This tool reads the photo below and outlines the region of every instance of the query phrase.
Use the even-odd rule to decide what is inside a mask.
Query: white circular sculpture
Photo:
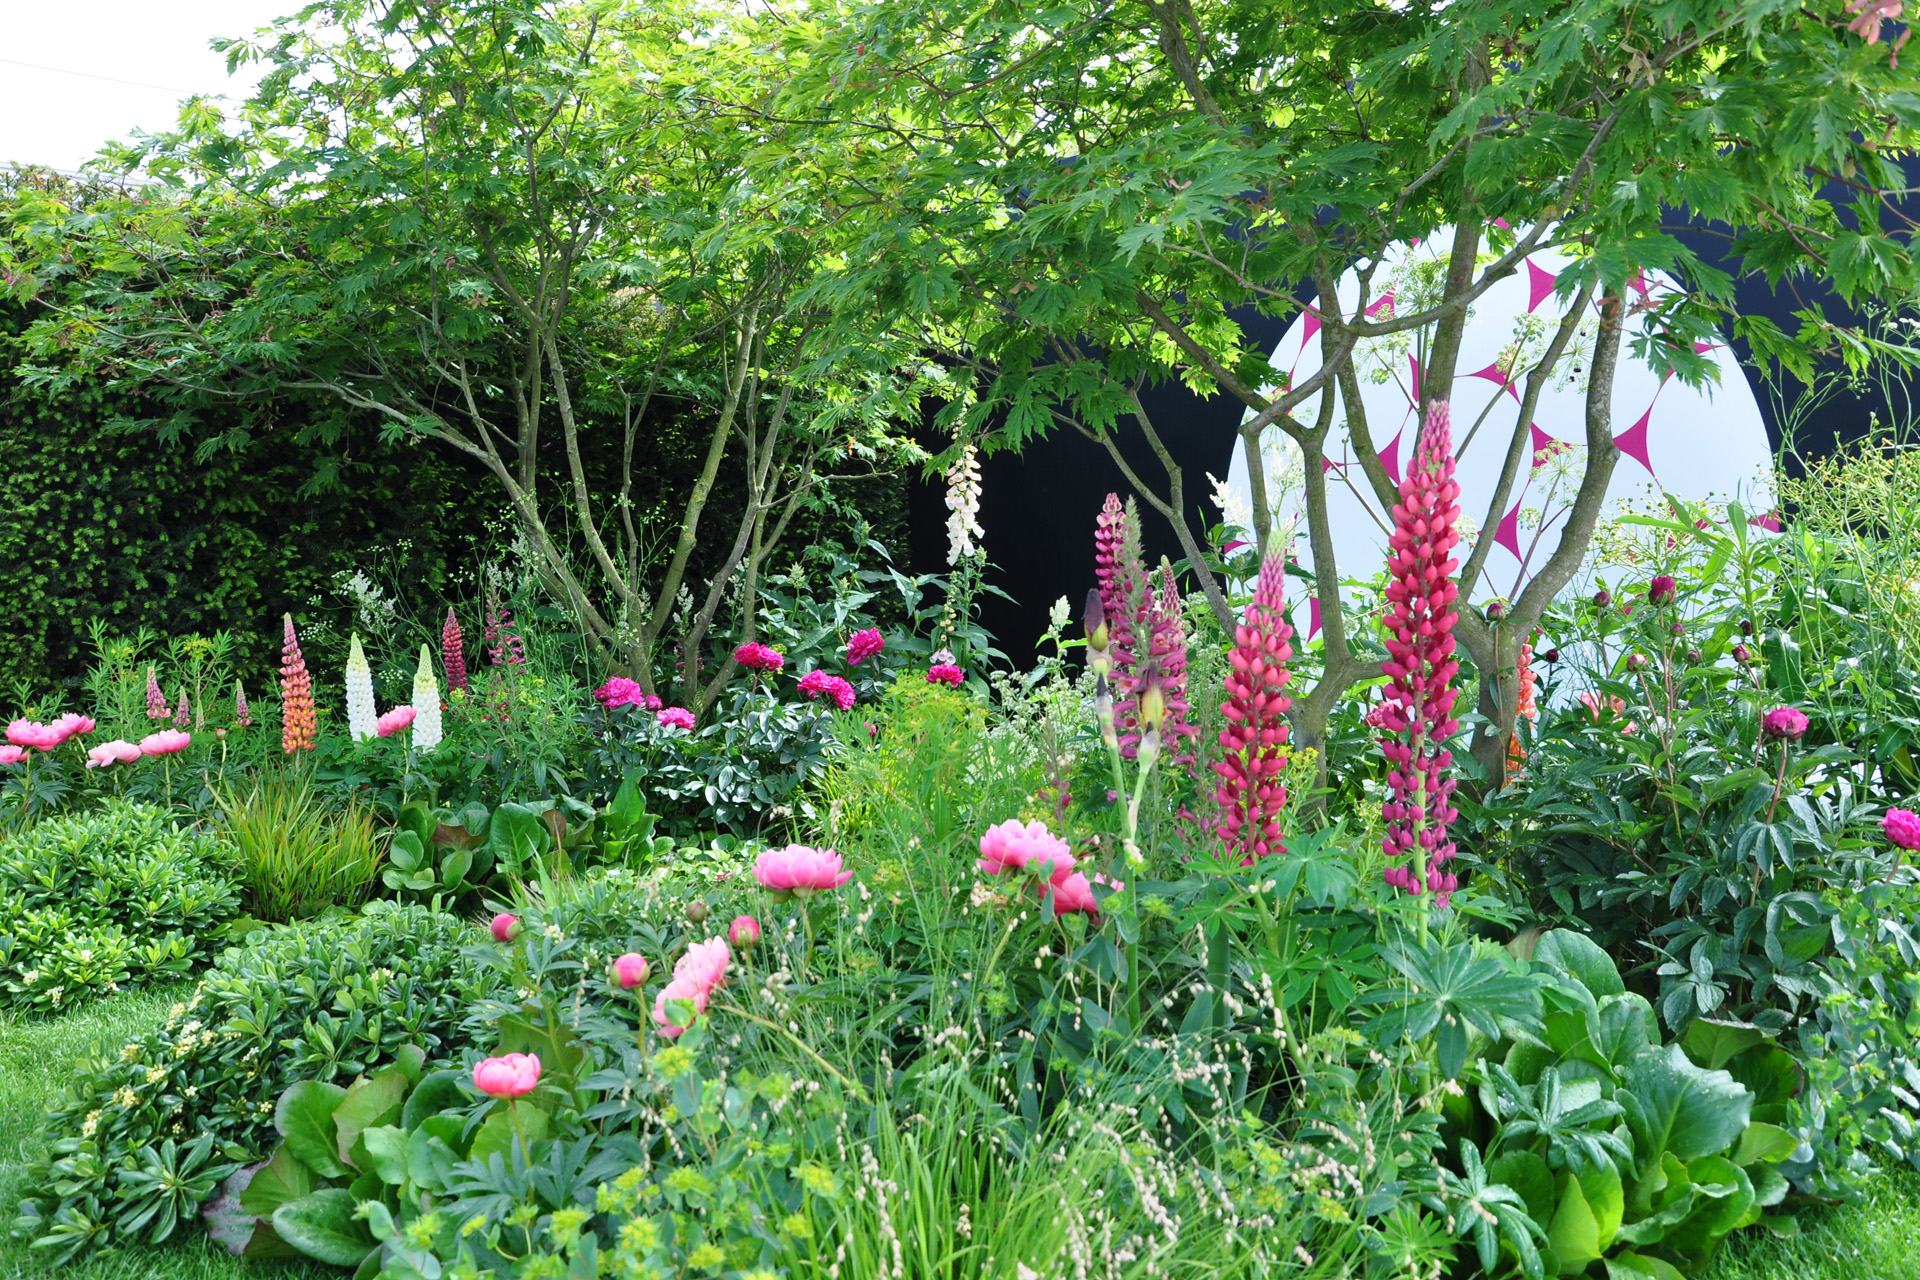
[[[1557,276],[1568,260],[1554,251],[1538,251],[1475,301],[1465,328],[1452,399],[1452,418],[1468,544],[1490,520],[1496,541],[1472,595],[1474,602],[1512,598],[1552,552],[1584,470],[1586,374],[1598,323],[1592,305],[1550,375],[1529,425],[1532,455],[1504,512],[1488,511],[1519,415],[1527,374],[1544,355],[1567,304],[1554,296]],[[1619,457],[1609,487],[1604,519],[1647,507],[1664,495],[1719,505],[1737,499],[1748,512],[1771,512],[1773,453],[1758,405],[1732,352],[1724,345],[1696,344],[1718,370],[1717,382],[1693,388],[1633,357],[1629,337],[1619,356],[1612,407]],[[1397,483],[1412,452],[1417,432],[1418,378],[1428,330],[1365,340],[1354,351],[1366,421],[1385,469]],[[1390,523],[1353,453],[1343,404],[1325,448],[1329,519],[1343,577],[1369,578],[1383,564]],[[1390,255],[1376,274],[1369,314],[1430,304],[1445,270],[1449,237],[1437,237]],[[1294,554],[1309,567],[1297,447],[1276,427],[1268,427],[1261,442],[1275,523],[1292,520],[1299,529]],[[1306,311],[1293,322],[1272,355],[1272,365],[1299,383],[1320,368],[1319,319]],[[1249,528],[1250,493],[1243,447],[1236,439],[1228,480],[1216,483],[1216,499],[1230,523]],[[1649,271],[1634,280],[1628,304],[1654,302],[1675,285],[1666,277]],[[1358,282],[1351,272],[1341,280],[1340,301],[1349,312],[1358,304]],[[1295,414],[1310,421],[1318,402],[1310,399]],[[1319,630],[1317,601],[1307,634]],[[1778,528],[1770,515],[1753,523]]]

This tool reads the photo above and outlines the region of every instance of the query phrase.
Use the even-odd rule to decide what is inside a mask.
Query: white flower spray
[[[357,742],[375,737],[377,730],[377,715],[371,671],[364,653],[359,636],[356,631],[350,638],[350,651],[345,670],[345,690],[350,735]]]
[[[963,559],[977,555],[980,549],[977,539],[983,538],[983,530],[978,521],[981,487],[981,475],[974,444],[964,444],[958,457],[947,473],[946,505],[950,513],[947,522],[949,545],[949,566],[957,566]]]
[[[434,673],[429,645],[422,643],[419,665],[414,678],[411,699],[416,714],[412,726],[413,746],[421,752],[431,752],[443,738],[441,701],[438,682]]]

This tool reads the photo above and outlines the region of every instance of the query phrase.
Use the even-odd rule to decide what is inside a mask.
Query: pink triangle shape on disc
[[[1527,310],[1530,315],[1543,301],[1554,293],[1557,276],[1540,268],[1528,257],[1526,264],[1528,269],[1530,298]]]
[[[1321,606],[1317,595],[1309,597],[1309,604],[1310,622],[1308,635],[1309,639],[1321,630]]]
[[[1401,438],[1404,433],[1404,428],[1380,453],[1381,463],[1388,476],[1397,487],[1401,482],[1400,466],[1398,458],[1398,450]]]
[[[1303,338],[1301,347],[1302,353],[1323,324],[1321,318],[1313,309],[1305,309],[1304,314]]]
[[[1420,376],[1421,372],[1419,363],[1416,357],[1410,354],[1408,358],[1411,384],[1411,400],[1413,405],[1417,411],[1421,401]]]
[[[1381,309],[1386,308],[1390,309],[1394,303],[1394,293],[1390,290],[1382,294],[1380,298],[1366,308],[1365,314],[1369,318],[1375,317]]]
[[[1500,521],[1496,531],[1495,540],[1496,544],[1509,550],[1516,560],[1522,557],[1518,541],[1518,516],[1521,503],[1517,501],[1514,506]]]
[[[1493,382],[1508,393],[1518,402],[1519,398],[1512,379],[1495,362],[1484,369],[1467,375]]]
[[[1640,462],[1650,475],[1654,474],[1648,447],[1648,433],[1652,409],[1651,405],[1634,426],[1617,436],[1614,441],[1620,451]]]
[[[1548,458],[1541,456],[1549,447],[1559,442],[1536,424],[1530,426],[1532,442],[1532,466],[1536,468],[1546,464]]]

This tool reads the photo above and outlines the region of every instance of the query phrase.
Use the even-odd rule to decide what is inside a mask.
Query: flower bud
[[[1555,647],[1547,650],[1539,656],[1549,663],[1557,663],[1560,657],[1560,651]]]
[[[1612,602],[1611,594],[1604,589],[1597,592],[1593,598],[1593,602],[1596,607],[1603,609],[1609,606]]]
[[[1485,610],[1487,619],[1491,622],[1499,622],[1505,618],[1507,611],[1507,607],[1504,601],[1495,600],[1488,603]]]
[[[1670,625],[1670,635],[1678,637],[1685,634],[1685,626],[1681,621],[1676,621]]]
[[[1696,648],[1689,648],[1686,652],[1685,656],[1686,660],[1689,665],[1698,665],[1702,660],[1702,654],[1700,650]]]
[[[694,924],[703,923],[709,917],[710,911],[707,903],[703,900],[696,899],[688,903],[685,913],[688,920]]]
[[[1736,661],[1742,665],[1749,665],[1752,660],[1752,654],[1745,645],[1735,644],[1730,652]]]
[[[1650,663],[1645,654],[1635,653],[1629,655],[1626,659],[1626,666],[1628,670],[1636,673],[1645,671]]]
[[[505,943],[513,941],[521,932],[521,922],[516,916],[506,913],[500,913],[493,917],[489,926],[491,935],[496,942]]]
[[[1109,645],[1110,635],[1104,612],[1104,607],[1098,588],[1088,590],[1083,616],[1083,624],[1089,648],[1104,650]]]
[[[761,936],[761,928],[756,919],[747,915],[736,916],[729,927],[729,941],[738,950],[749,950],[757,944]]]
[[[1677,593],[1676,581],[1671,575],[1661,575],[1653,578],[1649,584],[1648,595],[1648,603],[1655,606],[1662,606],[1673,602]]]
[[[1739,625],[1742,636],[1751,636],[1754,631],[1753,623],[1747,619],[1742,619]]]
[[[1164,722],[1166,714],[1166,702],[1159,669],[1156,664],[1149,662],[1142,672],[1138,701],[1139,715],[1142,723],[1153,729],[1159,729]]]
[[[626,953],[615,959],[611,966],[610,983],[623,990],[631,990],[644,984],[650,973],[650,967],[645,958],[636,953]]]
[[[1780,706],[1767,711],[1762,720],[1762,734],[1770,740],[1791,742],[1798,741],[1805,733],[1809,724],[1808,717],[1794,707]]]

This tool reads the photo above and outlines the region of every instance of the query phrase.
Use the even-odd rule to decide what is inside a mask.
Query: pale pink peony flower
[[[412,706],[403,704],[378,717],[376,724],[376,736],[384,738],[409,728],[416,718],[416,711]]]
[[[985,874],[998,875],[1008,871],[1019,872],[1031,871],[1058,886],[1075,870],[1076,862],[1066,841],[1053,835],[1042,821],[1036,819],[1023,825],[1016,819],[1009,819],[988,829],[980,841],[981,856],[977,867]]]
[[[1920,851],[1920,814],[1901,808],[1888,809],[1883,819],[1883,832],[1892,843],[1905,850]]]
[[[650,974],[650,967],[645,958],[636,953],[625,953],[615,959],[612,965],[612,978],[615,985],[624,990],[631,990],[644,984]]]
[[[760,853],[752,872],[759,883],[779,896],[790,892],[805,896],[815,891],[838,888],[851,879],[852,872],[843,870],[840,854],[830,849],[817,849],[793,843],[779,850],[770,849]]]
[[[177,730],[165,730],[144,736],[137,746],[143,755],[152,756],[172,754],[184,751],[191,741],[191,734]]]
[[[473,1076],[475,1086],[484,1093],[497,1098],[510,1099],[525,1095],[537,1087],[541,1074],[541,1064],[537,1055],[512,1053],[501,1057],[489,1057],[475,1066]]]
[[[29,751],[17,745],[8,744],[0,746],[0,766],[9,766],[21,763],[28,757]]]
[[[87,768],[96,768],[118,763],[130,763],[142,758],[142,751],[137,745],[123,740],[116,739],[89,749],[87,753],[88,757]]]
[[[692,711],[679,707],[668,707],[656,711],[656,723],[659,727],[692,730],[695,726],[695,719]]]
[[[675,966],[674,979],[692,982],[708,993],[723,983],[730,960],[729,948],[723,939],[716,937],[706,941],[692,944]]]
[[[56,723],[51,725],[22,718],[11,721],[7,728],[6,737],[8,742],[18,746],[48,751],[60,745],[68,735]]]
[[[846,646],[846,660],[850,666],[857,666],[866,659],[882,652],[885,646],[884,638],[877,627],[854,633],[849,639]]]
[[[63,731],[63,739],[92,733],[96,727],[96,721],[92,717],[77,713],[66,713],[56,720],[52,727]]]
[[[683,1025],[674,1021],[674,1013],[667,1008],[670,1001],[684,1000],[691,1003],[696,1017],[706,1011],[709,1001],[709,991],[690,979],[675,978],[657,994],[652,1017],[659,1027],[659,1035],[669,1039],[677,1038],[692,1025],[693,1018]]]

